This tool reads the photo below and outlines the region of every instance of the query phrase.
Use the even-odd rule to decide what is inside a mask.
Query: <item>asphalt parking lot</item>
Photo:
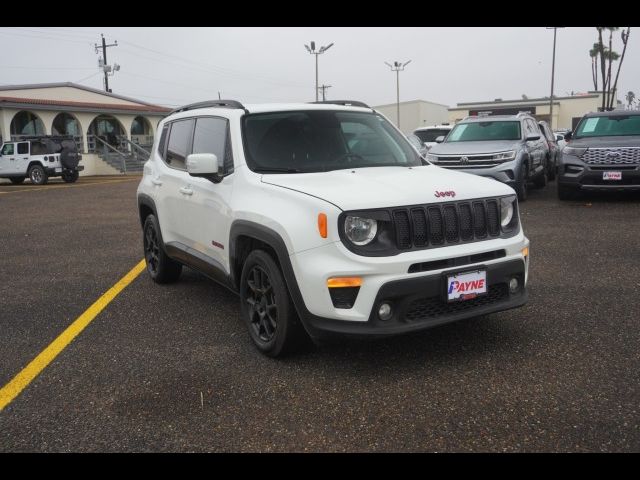
[[[553,182],[543,191],[534,191],[521,207],[524,229],[531,241],[530,300],[526,307],[453,324],[420,333],[373,342],[343,341],[281,360],[264,358],[253,346],[238,315],[238,300],[233,294],[189,269],[177,285],[155,286],[143,271],[0,414],[0,451],[267,451],[640,451],[640,237],[640,196],[600,195],[574,202],[558,202]],[[98,298],[142,259],[141,234],[135,203],[136,177],[85,178],[72,185],[52,183],[44,187],[0,183],[0,389]]]

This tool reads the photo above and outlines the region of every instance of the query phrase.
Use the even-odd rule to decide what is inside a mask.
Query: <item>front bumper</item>
[[[558,181],[560,185],[578,190],[591,191],[624,191],[629,190],[636,191],[640,190],[640,165],[588,165],[577,159],[571,159],[559,166]],[[603,173],[606,171],[621,172],[622,177],[621,180],[603,180]]]
[[[349,251],[339,242],[291,255],[290,259],[301,302],[296,302],[297,309],[310,335],[316,337],[325,332],[371,335],[389,335],[422,329],[474,316],[516,307],[525,303],[529,258],[523,256],[522,249],[529,246],[529,241],[520,230],[516,237],[405,253],[392,257],[364,257],[356,255]],[[488,295],[452,306],[440,298],[444,284],[443,273],[471,270],[481,266],[487,270]],[[357,276],[362,277],[362,284],[352,308],[335,308],[326,284],[328,277]],[[411,273],[413,265],[425,262],[433,262],[472,255],[477,255],[500,250],[504,255],[492,260]],[[382,300],[389,300],[393,305],[394,314],[392,319],[382,323],[377,317],[378,306]],[[521,291],[514,296],[503,290],[513,275],[520,279]],[[415,303],[420,302],[431,312],[421,316]]]

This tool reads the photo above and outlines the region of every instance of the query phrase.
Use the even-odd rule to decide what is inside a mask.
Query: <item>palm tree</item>
[[[625,96],[626,101],[627,100],[629,108],[630,108],[635,99],[635,94],[633,91],[629,91]]]
[[[614,97],[616,91],[618,79],[622,63],[624,59],[630,33],[630,28],[629,26],[625,32],[624,28],[621,33],[621,38],[624,46],[618,67],[615,79],[613,86],[613,91]],[[614,103],[612,98],[610,101],[610,107]]]
[[[599,47],[598,43],[594,43],[593,48],[589,51],[589,55],[591,59],[592,63],[592,77],[594,84],[594,91],[598,91],[598,79],[597,64],[599,52]]]

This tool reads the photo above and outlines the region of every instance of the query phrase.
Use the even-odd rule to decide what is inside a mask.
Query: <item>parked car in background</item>
[[[549,150],[548,162],[546,166],[547,170],[547,176],[549,180],[554,180],[556,177],[559,152],[559,148],[557,144],[556,138],[551,129],[546,121],[538,122],[539,127],[547,142]]]
[[[559,150],[562,150],[567,143],[566,139],[565,141],[565,136],[568,131],[555,131],[554,133]]]
[[[534,117],[527,113],[520,113],[516,115],[507,115],[484,117],[469,117],[455,125],[445,139],[438,137],[439,143],[430,149],[427,160],[443,168],[454,169],[482,176],[489,177],[507,184],[516,190],[519,200],[524,201],[527,196],[528,183],[532,181],[538,187],[544,187],[547,182],[547,172],[545,166],[548,160],[549,148]]]
[[[408,134],[407,138],[411,144],[415,147],[422,156],[426,155],[429,149],[426,146],[421,140],[419,137],[414,134]]]
[[[443,123],[445,124],[423,127],[417,128],[413,133],[422,141],[428,151],[432,147],[437,143],[436,139],[441,136],[445,136],[446,137],[453,127],[447,123]]]
[[[640,190],[640,111],[621,110],[617,111],[590,113],[582,118],[574,132],[568,132],[566,138],[571,141],[563,148],[559,165],[557,186],[559,199],[566,200],[575,197],[577,193],[587,191],[609,191]]]
[[[82,157],[78,151],[76,144],[72,136],[35,136],[23,138],[19,141],[13,141],[5,142],[0,149],[0,178],[8,178],[14,184],[22,184],[27,177],[33,184],[40,185],[47,184],[49,177],[61,177],[66,183],[72,183],[76,181],[84,167],[78,164]]]

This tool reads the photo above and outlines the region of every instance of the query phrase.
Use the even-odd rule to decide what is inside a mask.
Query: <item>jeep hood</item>
[[[508,186],[495,180],[474,175],[445,169],[431,165],[415,167],[377,167],[337,170],[328,172],[293,174],[263,174],[262,182],[296,191],[322,199],[344,210],[354,210],[376,208],[384,208],[418,204],[435,203],[514,194],[514,190]],[[436,196],[436,192],[455,192],[455,197],[450,195]]]
[[[507,141],[503,140],[501,141],[480,141],[458,142],[447,142],[434,145],[428,153],[435,155],[463,155],[492,153],[518,149],[521,140],[511,140]]]

